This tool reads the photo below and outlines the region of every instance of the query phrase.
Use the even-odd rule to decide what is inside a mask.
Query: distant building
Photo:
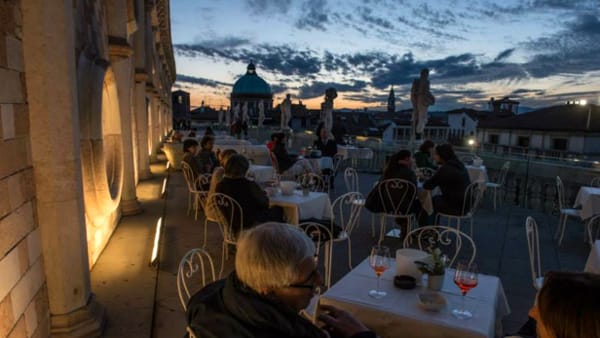
[[[460,109],[452,110],[447,112],[447,121],[449,128],[449,140],[455,144],[461,144],[465,137],[476,136],[478,123],[483,113],[472,109],[462,108]]]
[[[575,105],[563,105],[544,108],[527,113],[501,119],[488,120],[479,122],[477,134],[478,143],[486,150],[501,153],[525,153],[543,156],[563,157],[574,156],[588,156],[597,159],[600,155],[600,110],[597,105],[590,105],[585,106]]]
[[[230,97],[230,106],[232,110],[239,104],[240,116],[241,117],[244,103],[248,102],[248,113],[252,120],[256,120],[258,115],[258,103],[262,100],[265,108],[265,113],[271,110],[273,106],[273,94],[270,85],[256,73],[256,67],[251,61],[247,68],[247,72],[236,81],[233,87]]]
[[[190,95],[188,92],[181,90],[177,90],[172,92],[171,96],[172,96],[173,123],[176,128],[183,123],[181,122],[187,123],[191,120],[190,109]]]
[[[492,97],[488,103],[489,111],[497,115],[505,115],[503,116],[512,115],[518,115],[518,107],[520,102],[515,100],[511,100],[509,97],[505,97],[499,100],[496,100]]]
[[[392,86],[389,93],[387,104],[387,112],[390,113],[394,113],[396,109],[395,104],[395,94]]]

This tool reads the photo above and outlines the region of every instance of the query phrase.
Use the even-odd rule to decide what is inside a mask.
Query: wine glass
[[[369,295],[374,298],[378,299],[386,296],[386,291],[380,291],[380,278],[384,271],[389,268],[390,255],[390,251],[388,247],[384,246],[377,245],[372,248],[371,253],[369,257],[369,262],[371,267],[375,272],[377,276],[377,290],[369,290]]]
[[[465,297],[467,292],[478,285],[478,280],[477,265],[474,263],[466,261],[462,261],[458,263],[455,271],[454,282],[460,289],[462,294],[462,305],[461,309],[455,309],[451,312],[454,316],[460,319],[468,319],[473,317],[472,313],[465,308]]]

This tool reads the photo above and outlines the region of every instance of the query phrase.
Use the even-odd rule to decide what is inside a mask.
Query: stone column
[[[36,195],[37,219],[40,230],[50,313],[51,332],[53,337],[100,337],[104,321],[103,309],[94,299],[90,289],[90,280],[83,199],[77,90],[74,33],[73,0],[66,0],[58,3],[44,0],[22,0],[23,34],[26,83],[30,116],[30,138]]]
[[[159,141],[158,141],[160,137],[158,129],[158,114],[156,100],[152,92],[148,92],[149,96],[150,118],[149,128],[150,154],[150,163],[153,163],[157,161],[157,149]]]
[[[138,214],[142,212],[137,199],[136,190],[136,186],[134,170],[133,149],[133,136],[131,126],[132,121],[131,112],[133,108],[132,103],[132,89],[134,85],[132,67],[132,61],[129,56],[133,52],[128,45],[118,47],[111,44],[110,46],[112,66],[116,81],[118,90],[121,125],[123,157],[123,185],[120,205],[122,214],[125,216]],[[119,50],[130,51],[126,53],[118,53]]]
[[[146,9],[144,0],[136,0],[136,5],[138,9],[137,16],[137,22],[138,30],[134,34],[133,38],[135,66],[135,80],[134,97],[133,101],[135,121],[136,132],[134,136],[135,147],[137,150],[137,160],[138,180],[144,180],[152,177],[149,164],[149,155],[148,140],[149,134],[146,101],[146,82],[148,77],[146,70],[146,50],[145,46],[146,36]]]

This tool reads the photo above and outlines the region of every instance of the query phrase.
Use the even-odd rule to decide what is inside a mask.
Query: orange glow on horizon
[[[209,106],[216,109],[229,107],[229,97],[205,92],[206,91],[193,88],[185,88],[181,89],[190,93],[190,102],[192,109],[200,107],[203,100],[205,106]],[[387,101],[368,103],[352,100],[348,100],[344,98],[344,93],[339,93],[338,96],[334,102],[334,109],[340,109],[344,108],[353,109],[357,109],[381,107],[387,106]],[[320,109],[324,96],[301,100],[292,95],[292,103],[297,104],[300,100],[309,109]],[[276,107],[283,99],[284,94],[279,94],[273,96],[273,106]]]

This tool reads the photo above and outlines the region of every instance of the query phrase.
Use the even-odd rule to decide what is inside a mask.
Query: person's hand
[[[324,312],[318,315],[318,319],[327,325],[328,328],[335,333],[345,337],[351,337],[361,332],[370,331],[366,326],[356,319],[348,312],[329,305],[320,305],[319,310]]]

